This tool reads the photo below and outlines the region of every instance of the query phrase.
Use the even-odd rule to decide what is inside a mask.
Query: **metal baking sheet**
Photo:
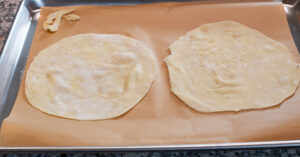
[[[57,6],[80,5],[129,5],[159,2],[163,2],[156,0],[138,0],[134,1],[126,0],[104,0],[100,1],[94,0],[85,0],[84,2],[77,0],[67,0],[63,1],[57,0],[24,0],[20,6],[9,35],[7,39],[0,57],[0,124],[2,123],[3,119],[9,115],[17,95],[20,83],[23,75],[23,71],[25,66],[37,23],[39,16],[40,8],[43,6]],[[184,150],[207,149],[226,149],[249,148],[281,147],[300,146],[300,138],[299,140],[283,141],[259,142],[231,143],[207,144],[172,145],[159,145],[137,146],[120,146],[70,147],[0,147],[0,151],[14,151],[18,150],[25,151],[68,151],[72,150],[83,151],[130,151],[173,150]],[[284,4],[284,6],[289,24],[290,29],[298,49],[300,51],[300,0],[298,0],[292,4]],[[174,0],[177,1],[185,1],[183,0]],[[163,0],[164,2],[171,0]]]

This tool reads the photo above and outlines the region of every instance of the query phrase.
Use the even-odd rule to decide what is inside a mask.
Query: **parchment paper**
[[[111,6],[107,7],[93,6],[70,7],[77,9],[74,13],[81,17],[80,21],[74,22],[63,20],[57,33],[46,33],[42,28],[42,23],[48,14],[57,10],[69,8],[65,7],[43,8],[28,59],[26,69],[40,50],[65,37],[81,33],[113,33],[122,34],[140,40],[154,50],[159,64],[159,72],[149,92],[140,103],[126,114],[120,117],[108,120],[88,121],[69,120],[45,114],[32,107],[27,100],[24,91],[25,72],[14,107],[10,115],[3,123],[1,134],[1,146],[78,146],[129,145],[178,144],[191,144],[262,141],[300,139],[300,93],[298,88],[296,94],[288,99],[282,104],[271,108],[259,110],[251,110],[239,112],[201,113],[195,111],[186,105],[170,92],[170,88],[167,68],[163,60],[169,54],[168,46],[180,36],[202,24],[225,20],[233,20],[253,28],[286,45],[293,53],[298,63],[300,59],[289,29],[282,4],[273,2],[262,2],[214,4],[194,2],[190,3],[164,3],[130,6]]]

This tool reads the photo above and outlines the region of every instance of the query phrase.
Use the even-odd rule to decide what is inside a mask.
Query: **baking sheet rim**
[[[21,146],[13,147],[15,146],[9,147],[0,147],[0,151],[7,150],[5,151],[20,150],[26,150],[30,151],[35,150],[39,151],[40,150],[47,150],[52,151],[50,150],[61,151],[80,150],[84,151],[88,150],[90,151],[94,150],[103,151],[131,151],[158,150],[177,150],[181,149],[184,150],[188,150],[203,149],[201,150],[210,149],[236,149],[259,148],[263,148],[286,147],[293,147],[300,146],[300,140],[289,140],[285,141],[277,141],[255,142],[246,142],[228,143],[224,143],[202,144],[188,144],[166,145],[136,145],[114,146],[52,146],[54,147],[48,146],[40,146],[34,147],[31,146],[27,147]]]
[[[282,147],[287,147],[300,146],[300,139],[298,140],[273,141],[253,142],[243,142],[223,143],[201,144],[186,144],[164,145],[132,145],[110,146],[37,146],[39,147],[31,146],[26,147],[22,146],[12,146],[6,147],[0,146],[0,151],[27,150],[56,150],[60,151],[69,150],[100,150],[104,151],[115,150],[131,151],[136,150],[163,150],[186,149],[220,149],[224,148],[228,149],[251,148],[259,148]],[[30,10],[26,4],[29,0],[24,0],[20,5],[17,13],[15,17],[20,16],[20,12],[19,11],[22,6]],[[32,19],[38,12],[33,12],[36,14],[30,14]],[[9,43],[7,41],[3,47],[3,50]],[[9,32],[8,38],[12,34],[13,30]],[[31,18],[30,20],[30,25],[34,24]],[[12,27],[15,25],[16,21],[13,21]],[[26,38],[28,37],[29,29],[26,34]],[[17,63],[20,61],[18,60],[15,62]],[[25,44],[25,39],[24,42]]]

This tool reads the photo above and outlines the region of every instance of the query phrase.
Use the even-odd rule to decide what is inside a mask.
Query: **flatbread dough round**
[[[25,89],[26,96],[30,104],[42,111],[50,114],[71,119],[86,120],[106,119],[120,116],[136,105],[145,95],[148,91],[155,77],[156,69],[156,60],[153,52],[140,42],[134,39],[120,35],[98,34],[81,34],[65,38],[47,48],[42,50],[34,59],[29,68],[26,76]]]
[[[205,112],[228,111],[237,111],[245,109],[253,109],[264,108],[279,104],[294,93],[299,83],[300,73],[298,66],[289,50],[282,44],[271,39],[257,31],[235,22],[227,21],[222,22],[212,23],[202,25],[181,37],[170,46],[171,54],[165,59],[169,71],[171,88],[172,92],[188,105],[198,111]]]

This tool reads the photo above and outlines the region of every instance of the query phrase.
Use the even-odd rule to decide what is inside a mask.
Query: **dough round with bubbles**
[[[122,115],[136,105],[145,95],[148,91],[155,77],[156,69],[156,60],[153,51],[145,46],[141,42],[131,38],[115,34],[81,34],[65,38],[42,50],[38,54],[30,65],[26,76],[25,89],[26,96],[31,105],[46,113],[57,116],[66,118],[82,120],[92,120],[113,118]]]
[[[184,102],[195,110],[203,112],[232,111],[237,111],[247,109],[256,109],[269,107],[279,104],[294,93],[299,83],[300,73],[298,66],[289,50],[282,44],[273,40],[259,32],[255,30],[238,23],[230,21],[223,21],[214,23],[204,24],[182,36],[177,40],[171,44],[170,49],[171,54],[165,60],[168,67],[172,92],[180,98]]]

